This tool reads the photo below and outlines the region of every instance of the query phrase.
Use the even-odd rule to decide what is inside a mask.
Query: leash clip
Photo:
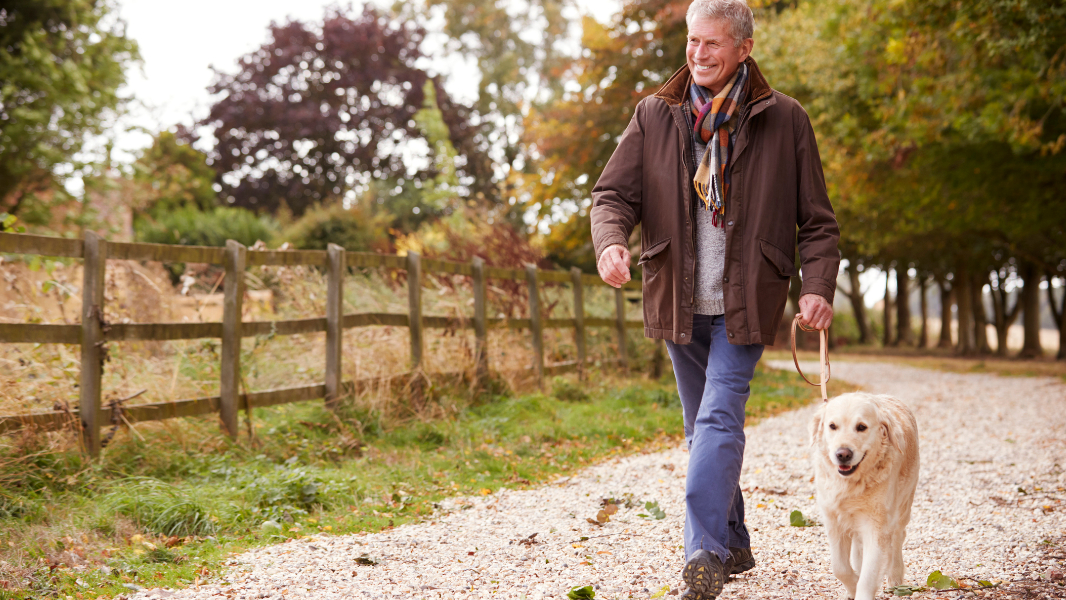
[[[823,402],[828,402],[827,384],[830,379],[830,364],[828,356],[828,329],[818,329],[819,335],[819,351],[821,371],[821,378],[819,382],[812,382],[805,376],[799,366],[796,347],[796,332],[797,326],[801,329],[808,332],[816,331],[816,329],[803,325],[799,320],[803,317],[802,313],[797,313],[794,318],[791,329],[791,348],[795,366],[797,371],[806,382],[812,386],[819,386],[821,391]]]

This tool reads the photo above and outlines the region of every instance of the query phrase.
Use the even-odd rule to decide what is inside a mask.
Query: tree
[[[227,202],[259,211],[275,211],[285,204],[297,217],[312,205],[344,197],[352,200],[373,181],[394,179],[402,185],[407,179],[424,180],[435,175],[431,168],[413,169],[405,163],[401,150],[406,142],[422,137],[414,116],[424,106],[424,87],[430,76],[416,66],[424,33],[419,27],[396,24],[368,5],[359,16],[331,8],[320,27],[297,21],[270,26],[271,40],[240,60],[237,74],[217,73],[210,91],[219,97],[203,124],[213,127],[217,142],[209,157],[219,174]],[[455,149],[462,156],[461,173],[473,195],[491,193],[491,165],[476,147],[467,109],[449,100],[438,80],[432,80],[439,106]]]
[[[0,211],[17,215],[26,198],[53,187],[58,166],[72,161],[87,136],[103,133],[106,119],[123,105],[117,89],[125,82],[125,69],[139,59],[136,43],[126,37],[123,22],[115,16],[113,2],[108,0],[8,0],[0,9],[0,174]]]
[[[183,130],[179,134],[169,131],[163,131],[158,134],[150,147],[145,150],[133,165],[132,181],[137,185],[139,198],[138,209],[152,216],[182,208],[190,208],[206,211],[218,205],[217,193],[214,188],[215,172],[207,162],[207,156],[189,144],[188,134]]]

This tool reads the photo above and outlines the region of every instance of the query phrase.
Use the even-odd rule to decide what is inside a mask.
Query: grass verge
[[[503,487],[525,489],[613,455],[652,451],[676,445],[681,439],[681,409],[673,380],[636,381],[595,374],[586,385],[565,377],[552,380],[549,393],[481,397],[480,403],[464,401],[461,393],[437,395],[441,418],[390,423],[370,413],[328,412],[317,402],[255,410],[251,419],[255,439],[232,442],[220,435],[214,419],[196,418],[138,425],[136,431],[121,430],[98,462],[85,461],[63,434],[25,433],[0,439],[0,598],[107,598],[144,587],[185,587],[218,575],[227,556],[253,547],[319,533],[375,532],[425,518],[434,513],[434,504],[446,496],[489,494]],[[793,373],[758,368],[747,413],[753,420],[812,402],[815,389],[800,384]]]

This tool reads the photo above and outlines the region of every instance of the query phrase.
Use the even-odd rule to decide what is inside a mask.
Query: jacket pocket
[[[789,278],[796,274],[796,269],[794,259],[789,257],[787,253],[766,240],[760,239],[759,242],[761,251],[764,256],[774,268],[779,277]]]
[[[645,277],[649,277],[655,274],[664,265],[669,254],[664,254],[664,250],[668,248],[671,238],[667,238],[652,245],[646,250],[642,252],[638,260],[638,265],[642,266]]]

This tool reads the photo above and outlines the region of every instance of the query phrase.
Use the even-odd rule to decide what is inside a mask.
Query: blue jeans
[[[727,338],[724,315],[694,315],[692,343],[683,345],[666,342],[673,366],[683,410],[684,428],[690,455],[686,484],[685,552],[687,558],[700,548],[715,553],[723,563],[729,556],[729,547],[750,548],[750,538],[744,522],[744,506],[739,484],[745,441],[745,408],[755,367],[763,352],[764,345],[730,345]]]

